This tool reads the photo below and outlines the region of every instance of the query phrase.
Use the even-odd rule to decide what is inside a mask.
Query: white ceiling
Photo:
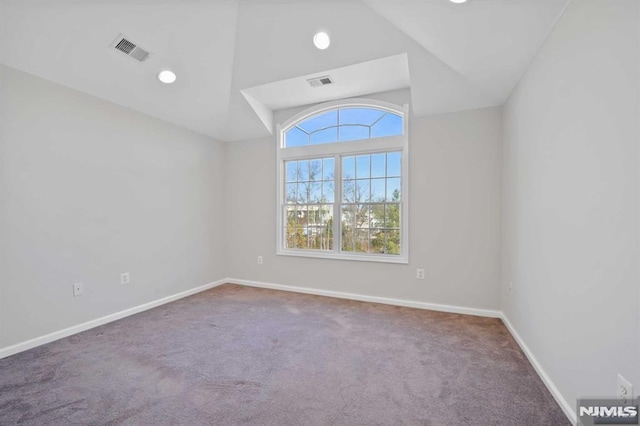
[[[445,0],[202,0],[0,0],[0,63],[7,65],[213,137],[229,141],[267,136],[273,123],[264,119],[276,109],[352,95],[347,91],[338,91],[330,96],[325,92],[302,96],[287,89],[280,102],[272,93],[262,99],[257,88],[272,87],[338,69],[365,69],[377,60],[390,57],[404,57],[407,64],[414,115],[424,115],[498,105],[503,103],[564,10],[569,0],[472,0],[461,6]],[[147,62],[139,63],[108,47],[120,32],[152,52]],[[369,70],[360,77],[358,88],[374,91],[390,90],[379,82],[386,78],[383,66],[379,71]],[[313,33],[321,29],[328,31],[333,39],[330,48],[321,52],[312,46]],[[174,85],[162,85],[154,76],[163,67],[171,68],[179,77]]]
[[[465,5],[452,5],[449,1],[435,0],[363,0],[371,7],[453,70],[503,103],[519,80],[569,2],[565,0],[471,0]]]

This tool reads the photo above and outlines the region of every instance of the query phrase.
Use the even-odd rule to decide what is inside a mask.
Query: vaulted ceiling
[[[410,88],[412,106],[415,116],[502,105],[563,12],[569,0],[471,0],[461,5],[445,0],[119,0],[0,0],[0,63],[222,140],[231,141],[268,136],[274,123],[266,118],[275,109],[398,88]],[[141,64],[110,46],[120,33],[151,52],[149,58]],[[308,78],[329,73],[337,75],[334,87],[319,87],[310,92],[299,85]],[[331,36],[331,46],[325,50],[316,50],[311,41],[316,31],[325,29]],[[179,78],[173,85],[163,85],[155,76],[163,68],[173,69]]]

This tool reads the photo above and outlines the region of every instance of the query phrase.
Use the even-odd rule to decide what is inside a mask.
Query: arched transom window
[[[303,256],[406,263],[408,258],[408,188],[407,175],[408,159],[407,116],[405,108],[377,101],[356,100],[349,102],[325,104],[297,115],[279,128],[278,169],[278,254]]]
[[[285,134],[285,147],[296,147],[310,145],[352,141],[390,136],[403,135],[403,116],[393,112],[382,109],[370,107],[344,107],[330,110],[313,116],[293,125]]]

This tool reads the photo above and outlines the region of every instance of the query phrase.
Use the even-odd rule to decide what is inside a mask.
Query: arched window
[[[314,115],[299,122],[289,128],[285,133],[284,142],[284,147],[292,147],[350,141],[401,135],[403,134],[403,116],[384,109],[369,107],[340,107]]]
[[[300,113],[279,127],[278,136],[278,254],[303,256],[406,263],[408,258],[408,163],[407,110],[395,105],[377,101],[351,100],[324,104]]]

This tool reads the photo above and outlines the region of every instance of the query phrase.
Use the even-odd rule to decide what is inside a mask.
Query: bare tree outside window
[[[286,242],[288,248],[323,250],[333,250],[333,216],[334,190],[334,158],[316,159],[286,162],[287,178],[286,221]]]
[[[356,157],[343,157],[342,161],[343,167],[342,188],[343,200],[341,215],[342,250],[349,252],[389,254],[395,255],[400,254],[400,212],[401,196],[400,187],[401,153],[394,152],[365,155],[360,155]]]

